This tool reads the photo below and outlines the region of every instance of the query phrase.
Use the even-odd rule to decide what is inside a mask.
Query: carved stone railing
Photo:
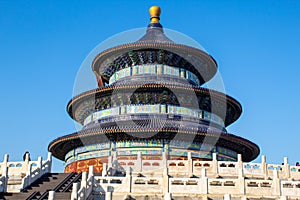
[[[38,158],[38,161],[33,161],[35,162],[30,161],[29,163],[28,170],[25,177],[22,180],[21,189],[28,187],[31,184],[45,174],[51,172],[52,162],[52,156],[50,152],[49,151],[47,160],[43,162],[41,157]]]
[[[280,182],[281,186],[280,184],[281,192],[286,196],[298,196],[299,198],[300,194],[300,181],[282,181]]]
[[[191,157],[187,160],[166,160],[164,153],[162,156],[162,160],[143,160],[141,154],[138,154],[137,159],[133,160],[118,160],[119,164],[126,171],[130,170],[134,172],[139,172],[162,171],[163,168],[168,167],[168,173],[171,175],[189,175],[193,174],[197,176],[201,175],[201,171],[204,167],[208,176],[238,176],[241,172],[241,175],[247,178],[263,178],[265,179],[272,178],[274,171],[278,171],[277,172],[279,179],[289,179],[300,180],[300,166],[290,166],[288,163],[288,159],[284,158],[283,164],[266,164],[266,157],[262,155],[262,159],[261,163],[248,163],[242,162],[241,155],[238,155],[238,159],[236,162],[222,161],[217,161],[217,155],[213,153],[213,160],[209,161],[193,161]],[[112,167],[112,158],[108,159],[111,160],[107,165],[108,168]]]
[[[51,153],[49,153],[46,161],[42,161],[42,157],[39,157],[37,161],[29,161],[29,154],[26,155],[25,160],[25,161],[14,162],[10,162],[8,161],[9,157],[7,154],[4,156],[4,161],[0,163],[0,175],[1,173],[3,178],[0,179],[0,189],[4,192],[20,192],[20,190],[28,186],[40,177],[46,173],[52,172],[51,171],[51,166],[52,162]]]
[[[130,189],[126,186],[130,183],[130,175],[126,176],[128,177],[121,177],[115,176],[117,177],[111,177],[95,176],[95,183],[97,186],[95,189],[99,192],[108,192],[112,189],[110,188],[114,188],[114,191],[123,192],[128,192],[129,190]]]
[[[145,194],[146,190],[148,192],[146,193],[152,195],[156,194],[163,193],[163,177],[131,177],[131,188],[131,193],[140,194]],[[126,191],[130,190],[128,187]]]
[[[164,197],[164,199],[171,199],[173,194],[175,196],[185,195],[203,195],[207,197],[210,195],[216,195],[224,197],[224,199],[230,199],[232,195],[233,197],[245,199],[248,197],[258,198],[267,197],[271,197],[283,199],[292,198],[300,198],[300,167],[296,166],[289,166],[287,158],[284,158],[284,163],[281,165],[266,163],[266,157],[262,156],[262,163],[243,163],[239,154],[237,162],[221,161],[216,160],[217,156],[214,153],[212,161],[193,161],[190,154],[187,160],[165,160],[164,155],[162,160],[142,160],[140,153],[136,160],[118,160],[119,164],[126,169],[126,177],[111,176],[108,172],[112,165],[114,158],[109,158],[109,163],[103,165],[102,176],[94,176],[93,184],[90,184],[93,189],[93,193],[105,195],[105,198],[109,200],[115,195],[119,196],[126,194],[141,196],[142,195],[159,195]],[[82,186],[79,191],[77,190],[78,199],[84,196],[84,191]]]
[[[83,200],[88,199],[91,194],[92,194],[95,180],[94,175],[94,170],[93,166],[90,166],[89,168],[89,172],[82,172],[82,179],[80,185],[80,189],[79,187],[79,183],[73,183],[73,187],[71,195],[71,200]]]

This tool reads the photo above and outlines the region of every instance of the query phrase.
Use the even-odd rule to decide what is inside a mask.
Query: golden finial
[[[149,9],[150,17],[150,22],[153,23],[159,23],[160,18],[161,10],[159,6],[153,6]]]

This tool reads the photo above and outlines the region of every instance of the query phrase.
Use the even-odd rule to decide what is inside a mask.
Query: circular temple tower
[[[162,160],[187,159],[189,155],[194,160],[212,160],[212,153],[216,153],[218,160],[237,161],[237,154],[242,154],[243,161],[251,161],[259,155],[259,147],[247,139],[228,133],[226,127],[236,121],[241,114],[242,110],[240,103],[233,98],[222,93],[201,87],[205,83],[211,79],[217,71],[216,61],[205,51],[185,45],[175,43],[166,36],[160,23],[160,8],[154,5],[150,10],[150,23],[144,36],[135,42],[114,47],[106,50],[98,54],[93,61],[92,68],[96,76],[99,88],[85,92],[73,98],[67,105],[67,110],[72,119],[83,125],[82,131],[60,137],[50,143],[48,149],[57,158],[65,162],[65,172],[74,172],[87,171],[89,166],[93,164],[95,172],[102,172],[103,164],[117,160],[122,164],[122,160],[135,160],[139,157],[143,160]],[[151,167],[156,167],[154,162]]]

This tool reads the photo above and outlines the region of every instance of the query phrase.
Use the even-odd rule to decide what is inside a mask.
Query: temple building
[[[203,86],[217,74],[217,62],[204,50],[176,42],[166,35],[160,21],[160,8],[154,5],[150,10],[150,22],[144,35],[134,42],[120,45],[102,51],[95,57],[91,66],[97,80],[98,88],[78,95],[71,99],[67,106],[67,111],[71,118],[82,125],[82,129],[77,132],[54,139],[48,146],[48,157],[44,160],[40,157],[35,161],[31,161],[27,153],[23,162],[11,162],[6,154],[0,165],[0,199],[17,200],[21,199],[34,200],[54,199],[89,200],[93,199],[110,200],[190,200],[194,199],[213,200],[241,200],[278,199],[283,200],[300,199],[300,166],[289,166],[288,158],[284,158],[282,164],[268,164],[264,155],[259,163],[251,163],[259,155],[260,149],[256,144],[244,138],[227,132],[226,128],[237,120],[242,112],[241,103],[222,92],[209,89]],[[65,163],[64,173],[51,173],[52,155]]]
[[[218,161],[236,161],[238,153],[242,155],[243,161],[251,161],[259,155],[259,147],[251,141],[227,132],[226,127],[236,121],[241,114],[242,110],[240,103],[233,98],[222,93],[201,87],[205,83],[215,76],[217,69],[217,62],[205,51],[181,44],[177,44],[167,37],[160,22],[160,8],[155,6],[150,9],[150,23],[144,36],[135,42],[114,47],[99,53],[95,58],[92,65],[92,69],[97,79],[99,88],[85,92],[75,97],[68,103],[67,110],[72,119],[83,125],[82,130],[78,132],[58,138],[50,143],[49,150],[57,158],[64,161],[66,166],[65,172],[74,172],[87,171],[90,165],[95,166],[95,172],[102,172],[103,163],[108,163],[109,157],[112,156],[119,161],[126,160],[136,160],[139,151],[143,160],[160,160],[164,157],[168,160],[187,160],[189,151],[193,160],[212,160],[212,154],[216,152]]]

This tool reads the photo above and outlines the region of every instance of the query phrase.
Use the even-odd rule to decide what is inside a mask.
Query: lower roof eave
[[[113,141],[136,140],[141,140],[141,137],[136,137],[133,135],[143,133],[156,134],[150,137],[144,138],[145,139],[165,139],[170,140],[174,139],[179,140],[185,140],[197,142],[206,142],[210,141],[211,144],[231,149],[240,154],[242,154],[242,158],[244,162],[249,162],[255,159],[259,155],[260,151],[259,147],[254,143],[246,139],[232,134],[226,133],[214,133],[190,131],[178,130],[154,130],[156,129],[148,130],[126,130],[126,133],[122,131],[112,130],[95,130],[86,130],[83,132],[75,132],[75,133],[60,137],[54,140],[49,144],[48,149],[53,155],[55,157],[61,160],[64,160],[66,154],[73,149],[83,146],[92,144],[103,143]],[[189,135],[190,137],[186,137]]]

